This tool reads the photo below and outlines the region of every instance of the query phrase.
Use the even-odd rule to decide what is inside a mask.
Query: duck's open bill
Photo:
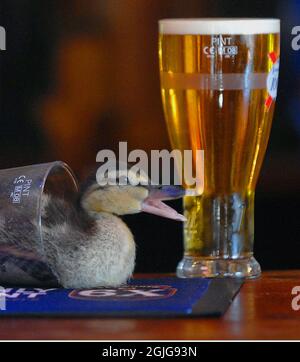
[[[167,200],[176,199],[184,196],[184,189],[178,186],[163,186],[159,188],[154,188],[150,190],[149,197],[143,202],[142,207],[142,211],[164,217],[180,221],[186,221],[186,218],[180,214],[174,209],[162,202],[162,200]]]

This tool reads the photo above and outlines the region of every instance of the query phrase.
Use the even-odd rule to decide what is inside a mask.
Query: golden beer
[[[280,40],[280,22],[276,19],[171,19],[160,21],[159,50],[161,88],[164,111],[172,148],[182,150],[204,150],[204,192],[198,196],[186,196],[184,202],[185,215],[187,219],[184,228],[184,246],[185,254],[177,269],[177,274],[182,277],[197,276],[211,277],[220,276],[255,277],[260,274],[260,267],[253,255],[254,227],[254,196],[256,184],[267,146],[273,115],[276,96],[279,66]],[[192,167],[198,167],[195,161]]]

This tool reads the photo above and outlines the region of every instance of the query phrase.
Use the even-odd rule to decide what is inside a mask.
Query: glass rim
[[[62,161],[55,161],[51,162],[47,163],[49,164],[44,164],[45,166],[49,165],[44,175],[41,186],[41,195],[44,193],[45,186],[48,178],[52,170],[56,167],[58,167],[65,172],[66,175],[72,180],[74,188],[74,191],[79,191],[79,186],[78,181],[73,171],[70,167],[69,165]],[[42,226],[41,207],[42,209],[41,197],[40,198],[37,206],[38,224],[39,235],[42,247],[44,247],[44,242],[43,237]]]
[[[207,35],[222,34],[243,35],[276,33],[280,33],[280,19],[276,18],[172,18],[168,19],[163,19],[159,20],[159,33],[162,34],[185,35]]]

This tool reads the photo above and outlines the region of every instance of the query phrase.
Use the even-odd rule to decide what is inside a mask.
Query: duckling
[[[42,200],[42,234],[43,244],[34,242],[34,248],[49,267],[57,279],[59,284],[66,288],[116,287],[127,282],[134,270],[136,250],[134,238],[131,232],[122,219],[122,215],[146,212],[184,222],[184,217],[161,201],[178,198],[184,196],[184,190],[178,186],[162,186],[140,185],[134,186],[130,183],[123,185],[110,185],[100,186],[96,179],[96,173],[82,186],[77,202],[71,205],[63,199],[44,194]],[[116,180],[119,176],[117,170]]]

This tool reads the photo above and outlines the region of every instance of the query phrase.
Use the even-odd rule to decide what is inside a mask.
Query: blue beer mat
[[[152,278],[132,279],[128,284],[118,288],[78,289],[13,287],[8,286],[0,288],[0,316],[64,316],[81,317],[85,316],[118,317],[139,317],[156,316],[166,317],[187,316],[221,316],[227,309],[243,283],[243,279],[202,279],[198,278],[188,279],[180,279],[176,277],[165,277],[163,278]]]

